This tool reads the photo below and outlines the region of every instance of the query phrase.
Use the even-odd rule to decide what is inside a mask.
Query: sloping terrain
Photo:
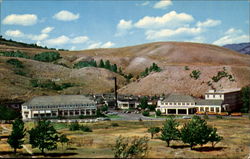
[[[241,53],[250,55],[250,43],[241,43],[237,44],[228,44],[223,46],[223,47],[236,51]]]
[[[24,64],[27,73],[27,77],[14,74],[14,68],[10,65],[6,64],[6,60],[11,57],[6,57],[0,56],[0,94],[1,98],[22,98],[26,99],[31,96],[45,94],[73,94],[96,93],[110,92],[113,88],[113,80],[109,80],[113,76],[117,76],[119,83],[120,93],[127,94],[136,94],[151,95],[174,92],[178,92],[198,96],[204,95],[204,92],[212,88],[218,89],[237,88],[245,86],[250,84],[250,56],[238,53],[229,49],[212,45],[195,43],[179,42],[159,42],[155,43],[145,44],[140,45],[120,48],[104,49],[97,49],[78,51],[58,51],[63,58],[58,60],[57,63],[62,63],[68,66],[69,68],[51,63],[40,62],[32,60],[19,58]],[[72,69],[72,66],[79,61],[91,60],[92,59],[96,60],[98,64],[101,59],[106,60],[110,60],[110,64],[116,64],[126,73],[132,73],[135,78],[147,67],[151,66],[154,61],[162,70],[161,72],[152,72],[147,76],[143,78],[141,77],[137,80],[134,78],[127,86],[124,78],[117,74],[104,69],[91,67],[79,69]],[[30,86],[30,79],[49,79],[61,83],[67,82],[76,84],[75,86],[59,91],[53,91],[40,88],[34,88]],[[12,46],[0,45],[0,51],[19,51],[27,53],[30,57],[38,53],[48,51],[56,51],[37,48],[29,48]],[[217,75],[219,71],[223,71],[224,66],[228,74],[232,76],[234,80],[232,81],[225,77],[216,82],[212,82],[212,77]],[[199,70],[201,73],[200,77],[196,80],[190,77],[190,73],[194,70]],[[188,66],[188,71],[184,68]]]

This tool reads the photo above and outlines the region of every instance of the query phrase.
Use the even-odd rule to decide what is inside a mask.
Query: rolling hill
[[[250,43],[241,43],[237,44],[228,44],[223,46],[223,47],[236,51],[241,53],[250,55]]]
[[[250,84],[250,56],[238,53],[229,49],[213,45],[195,43],[181,42],[158,42],[120,48],[101,49],[97,49],[78,51],[58,51],[62,57],[56,62],[66,65],[67,67],[62,66],[55,63],[50,63],[35,61],[31,59],[27,59],[19,58],[24,64],[27,77],[15,74],[14,68],[5,62],[12,57],[8,57],[0,56],[0,99],[8,98],[13,99],[28,99],[33,96],[44,94],[74,94],[97,93],[111,92],[113,88],[113,81],[109,79],[113,76],[117,76],[119,83],[119,93],[125,94],[146,95],[160,95],[164,93],[176,92],[199,96],[203,95],[206,90],[213,88],[217,89],[236,88],[245,86]],[[98,63],[101,59],[105,60],[109,60],[111,64],[117,64],[126,74],[131,73],[135,77],[127,84],[124,77],[118,74],[102,68],[91,67],[87,67],[80,69],[73,69],[72,66],[79,61],[94,60]],[[76,85],[59,91],[31,87],[30,82],[33,79],[49,79],[54,81],[58,84],[68,82]],[[0,51],[19,51],[27,53],[30,57],[38,53],[56,50],[48,50],[40,48],[31,48],[7,45],[0,45]],[[160,72],[152,72],[144,78],[139,75],[146,67],[150,67],[151,63],[155,63],[163,70]],[[195,70],[200,71],[200,75],[198,79],[191,78],[190,75]],[[218,81],[211,79],[217,77],[219,72],[224,72],[224,76],[220,77]],[[230,80],[229,75],[232,76]]]

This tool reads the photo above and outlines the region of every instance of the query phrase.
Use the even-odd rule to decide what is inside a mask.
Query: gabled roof
[[[192,96],[179,94],[171,94],[167,95],[163,101],[166,102],[195,102],[194,98]]]
[[[88,97],[87,97],[83,95],[59,95],[55,96],[39,96],[35,97],[22,105],[33,106],[39,106],[58,105],[72,105],[90,103],[96,103]]]
[[[220,105],[218,106],[222,105],[223,101],[224,100],[209,100],[199,99],[195,99],[196,103],[196,105]]]

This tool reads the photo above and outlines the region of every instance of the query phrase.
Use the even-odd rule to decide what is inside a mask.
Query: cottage
[[[88,97],[87,97],[83,95],[59,95],[57,96],[41,96],[35,97],[22,105],[22,115],[23,119],[45,118],[54,118],[60,116],[64,117],[77,116],[81,115],[88,116],[95,115],[96,113],[96,103]]]

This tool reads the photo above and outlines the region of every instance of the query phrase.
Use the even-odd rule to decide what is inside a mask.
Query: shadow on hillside
[[[227,147],[213,147],[215,148],[211,147],[209,147],[205,146],[207,147],[201,147],[193,148],[193,150],[202,152],[205,151],[219,151],[224,149]]]
[[[77,154],[79,153],[70,153],[64,152],[66,153],[44,153],[46,154],[38,153],[33,153],[32,155],[28,154],[21,154],[24,156],[37,156],[52,157],[61,157],[72,156]]]
[[[172,147],[170,148],[177,149],[182,149],[190,147],[189,145],[173,145],[169,147]]]
[[[14,152],[12,151],[0,151],[0,156],[3,155],[7,155],[14,154]],[[18,154],[18,153],[17,152],[17,154]]]

